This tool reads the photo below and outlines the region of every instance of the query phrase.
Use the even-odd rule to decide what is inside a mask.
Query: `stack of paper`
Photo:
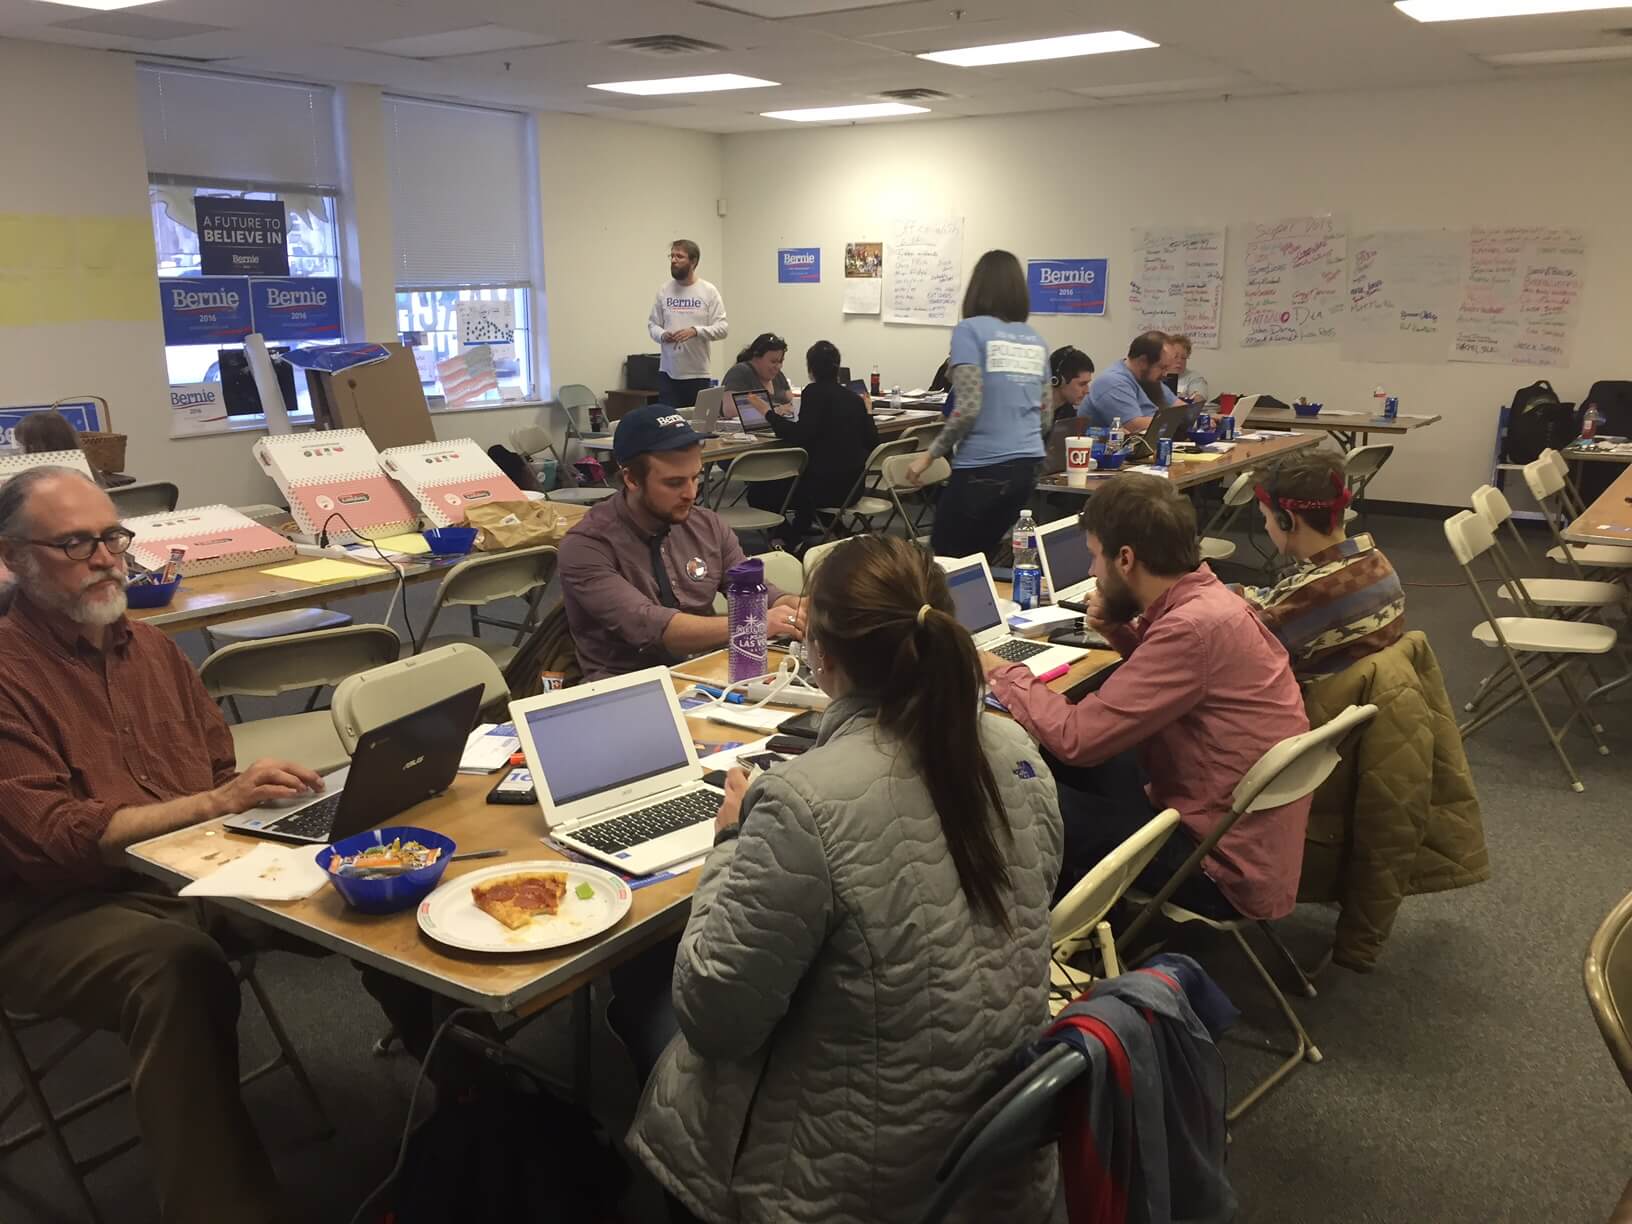
[[[520,742],[512,723],[478,725],[469,735],[460,763],[459,773],[488,774],[508,765],[513,754],[520,751]]]
[[[186,897],[226,897],[273,901],[294,901],[310,897],[322,888],[327,880],[327,873],[314,862],[319,847],[262,844],[236,859],[183,887],[179,895]]]

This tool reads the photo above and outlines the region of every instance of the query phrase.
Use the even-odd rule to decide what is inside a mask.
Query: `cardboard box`
[[[362,429],[378,449],[429,443],[436,440],[413,352],[398,342],[385,344],[391,355],[386,361],[333,373],[308,371],[308,385],[318,429]]]

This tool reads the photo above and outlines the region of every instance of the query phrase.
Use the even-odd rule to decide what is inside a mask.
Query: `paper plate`
[[[534,860],[484,868],[449,880],[421,902],[417,912],[420,929],[437,942],[468,951],[495,953],[524,953],[564,946],[598,935],[619,922],[632,905],[632,894],[627,884],[602,868],[560,860]],[[536,916],[528,926],[513,931],[475,906],[471,891],[477,884],[503,876],[534,871],[563,872],[567,877],[567,891],[557,914]],[[579,896],[579,888],[587,886],[592,896]]]

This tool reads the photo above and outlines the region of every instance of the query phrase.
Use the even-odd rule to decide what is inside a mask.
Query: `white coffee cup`
[[[1094,467],[1091,451],[1092,439],[1085,436],[1066,438],[1065,444],[1067,483],[1072,487],[1086,487],[1089,473]]]

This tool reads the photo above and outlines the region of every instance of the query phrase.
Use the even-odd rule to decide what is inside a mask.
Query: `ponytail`
[[[930,795],[970,910],[986,920],[1012,930],[1012,920],[1003,902],[1011,878],[998,831],[1007,840],[1012,830],[980,733],[980,704],[984,680],[974,643],[958,620],[944,575],[927,552],[894,537],[857,537],[828,555],[811,580],[812,635],[851,678],[876,677],[882,682],[879,725],[905,745]]]

